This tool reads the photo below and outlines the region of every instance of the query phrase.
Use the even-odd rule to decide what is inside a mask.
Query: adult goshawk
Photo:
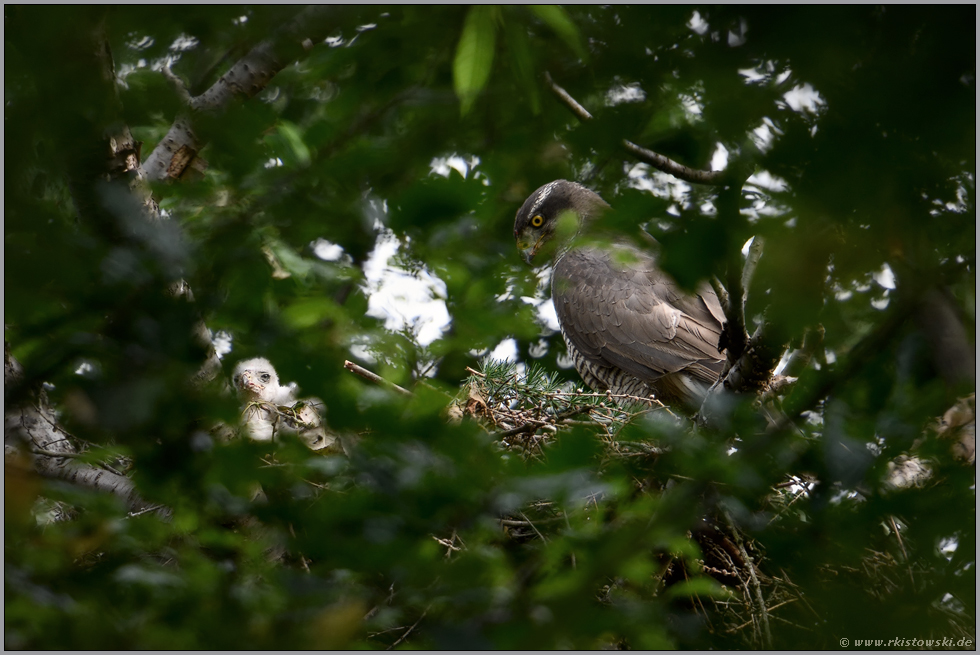
[[[610,207],[599,195],[577,183],[559,179],[535,190],[516,214],[514,234],[525,261],[530,262],[539,251],[555,253],[552,280],[552,298],[568,352],[583,380],[595,390],[646,397],[652,395],[665,404],[680,402],[691,408],[700,404],[709,385],[719,378],[725,359],[718,347],[725,316],[711,285],[702,282],[694,296],[681,292],[675,282],[657,267],[654,256],[629,244],[579,245],[573,242],[582,228]]]

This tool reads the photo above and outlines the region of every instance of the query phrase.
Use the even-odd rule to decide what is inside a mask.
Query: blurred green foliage
[[[129,457],[141,494],[174,510],[169,523],[152,514],[130,517],[119,501],[61,483],[7,475],[5,526],[5,647],[15,649],[289,649],[403,646],[430,648],[735,648],[760,645],[744,631],[726,632],[708,600],[732,593],[699,569],[703,553],[689,535],[725,510],[755,542],[763,572],[792,581],[808,601],[783,608],[771,625],[775,648],[834,648],[841,638],[940,637],[975,620],[975,471],[949,462],[944,443],[924,446],[937,462],[929,487],[888,493],[881,484],[889,460],[907,450],[970,384],[943,380],[928,339],[906,314],[928,287],[946,289],[971,340],[975,330],[975,8],[871,6],[831,7],[339,7],[331,38],[282,70],[258,96],[201,125],[209,137],[204,176],[152,188],[171,221],[144,225],[132,200],[97,184],[102,133],[111,121],[125,122],[150,153],[181,109],[178,96],[158,70],[165,58],[196,95],[296,10],[289,7],[206,6],[81,8],[5,6],[5,337],[33,383],[45,382],[64,427],[78,440]],[[622,437],[670,448],[662,457],[605,460],[591,432],[565,431],[539,462],[502,451],[476,422],[446,423],[445,408],[479,358],[508,337],[516,340],[518,357],[578,381],[573,369],[558,367],[565,346],[522,297],[545,297],[534,274],[520,264],[512,237],[513,213],[536,186],[560,177],[585,181],[617,208],[608,227],[631,238],[642,224],[664,247],[663,265],[685,284],[723,271],[751,236],[765,237],[765,251],[747,301],[750,321],[764,317],[787,343],[821,323],[825,342],[792,398],[824,388],[797,429],[768,433],[750,398],[731,400],[719,425],[697,431],[649,418],[626,427]],[[188,384],[203,358],[190,333],[198,316],[233,339],[225,364],[262,354],[307,395],[325,399],[332,428],[362,434],[351,459],[320,457],[295,442],[219,444],[206,434],[213,421],[236,422],[239,408],[218,382],[201,391]],[[439,278],[429,295],[444,301],[451,321],[438,339],[419,345],[420,321],[389,331],[369,304],[373,288],[364,266],[388,229],[399,240],[392,266],[419,280]],[[738,222],[718,218],[716,189],[679,184],[630,159],[619,146],[624,137],[699,169],[721,154],[758,174],[742,191]],[[124,114],[116,116],[78,47],[100,19],[106,27]],[[529,540],[507,535],[498,521],[546,500],[564,518]],[[344,359],[357,359],[403,387],[426,375],[410,400],[373,386],[343,370]],[[804,470],[821,480],[811,494],[780,507],[770,487]],[[25,514],[37,495],[75,507],[74,519],[40,526]],[[547,90],[545,70],[596,117],[582,124]],[[664,589],[665,560],[683,562],[691,578]],[[193,305],[164,292],[180,276],[195,290]],[[92,187],[70,188],[65,175],[91,168]],[[342,247],[343,257],[318,258],[317,239]],[[869,564],[869,553],[901,564],[880,575]],[[853,358],[856,344],[881,332],[877,348]],[[78,218],[94,202],[105,221]],[[905,525],[900,543],[890,531],[890,516]]]

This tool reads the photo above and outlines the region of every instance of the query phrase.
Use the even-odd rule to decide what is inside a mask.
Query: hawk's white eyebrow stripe
[[[548,197],[557,185],[559,181],[555,181],[545,186],[541,191],[536,201],[532,207],[530,214],[532,217],[537,213],[539,208]]]

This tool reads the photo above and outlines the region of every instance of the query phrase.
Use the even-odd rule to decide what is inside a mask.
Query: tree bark
[[[207,135],[198,128],[200,115],[218,116],[225,112],[233,103],[253,97],[266,87],[276,74],[325,38],[334,24],[335,8],[328,6],[316,6],[304,9],[292,20],[284,25],[270,38],[261,42],[236,63],[217,81],[199,96],[187,98],[187,111],[177,117],[168,132],[145,161],[144,168],[152,180],[177,180],[184,173],[207,143]]]
[[[21,462],[29,462],[34,471],[43,477],[62,480],[84,487],[112,494],[122,499],[132,512],[140,512],[154,507],[140,497],[131,479],[96,466],[75,461],[78,452],[69,439],[67,433],[58,426],[56,418],[48,406],[43,392],[32,391],[27,394],[28,399],[13,407],[6,407],[4,415],[4,429],[5,463],[15,467]],[[4,380],[7,387],[15,386],[23,382],[23,372],[18,362],[14,359],[5,342]]]

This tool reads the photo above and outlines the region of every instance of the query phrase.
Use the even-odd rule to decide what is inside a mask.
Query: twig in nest
[[[896,536],[898,542],[907,566],[908,568],[910,579],[913,585],[915,584],[913,572],[911,567],[911,563],[896,521],[894,516],[889,516],[890,526]]]
[[[159,505],[154,505],[135,512],[129,512],[125,518],[132,518],[136,517],[165,508],[165,506],[161,504],[157,504]]]
[[[549,425],[547,422],[530,419],[524,424],[520,426],[507,430],[496,435],[501,438],[512,436],[526,432],[533,432],[542,427]]]
[[[534,531],[543,542],[547,543],[547,540],[544,535],[543,535],[523,512],[521,512],[521,516],[525,519]]]
[[[385,649],[388,650],[392,650],[408,637],[408,636],[415,628],[427,614],[429,607],[427,607],[417,621],[411,626],[392,644]]]
[[[763,647],[767,649],[772,649],[772,641],[770,629],[768,612],[762,594],[761,585],[756,574],[755,565],[744,546],[738,530],[733,521],[730,515],[726,510],[724,514],[726,521],[731,529],[741,556],[748,569],[752,583],[755,598],[758,608],[763,629],[764,641]]]
[[[513,527],[533,527],[533,524],[528,520],[504,519],[498,519],[501,525]],[[565,520],[566,517],[552,517],[554,518],[538,519],[538,522],[544,523],[555,522]],[[522,516],[527,517],[522,512]]]
[[[400,386],[383,378],[380,376],[352,362],[344,360],[344,368],[357,375],[376,384],[390,388],[403,395],[412,396],[412,392],[407,390]]]

